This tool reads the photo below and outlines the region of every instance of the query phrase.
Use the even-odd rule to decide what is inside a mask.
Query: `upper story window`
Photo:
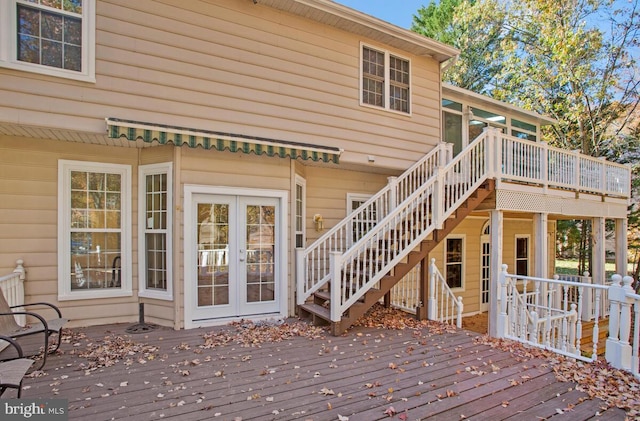
[[[363,45],[361,50],[362,54],[361,65],[361,104],[409,114],[410,110],[410,61],[406,59],[382,50],[376,49]]]
[[[95,81],[94,55],[95,51],[95,0],[3,0],[0,4],[0,66],[55,76],[88,81]]]

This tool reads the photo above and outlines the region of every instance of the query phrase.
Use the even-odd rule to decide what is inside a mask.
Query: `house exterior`
[[[0,6],[0,273],[10,273],[21,258],[27,270],[26,300],[57,303],[74,326],[137,321],[140,302],[144,304],[147,321],[179,329],[218,324],[243,318],[261,319],[293,316],[312,293],[326,289],[327,280],[302,289],[312,268],[300,255],[318,240],[325,238],[351,214],[365,215],[350,226],[342,248],[326,249],[340,254],[369,235],[370,230],[390,214],[380,204],[363,213],[360,207],[430,153],[439,153],[432,170],[465,155],[478,136],[512,142],[480,153],[493,166],[478,183],[494,179],[486,195],[418,260],[434,258],[455,294],[464,298],[466,314],[491,311],[496,269],[505,262],[522,274],[550,275],[554,266],[555,219],[572,217],[594,219],[597,244],[604,238],[604,220],[616,220],[616,256],[626,254],[626,207],[629,196],[629,177],[625,168],[599,161],[592,164],[595,181],[586,188],[579,182],[580,170],[570,159],[540,143],[540,128],[553,120],[440,82],[443,67],[458,54],[457,50],[328,0],[226,0],[185,2],[174,0],[85,0],[60,4],[5,0]],[[565,178],[549,180],[540,163],[552,161],[566,172]],[[604,247],[597,246],[595,266],[604,278]],[[407,190],[409,195],[436,172],[423,172]],[[475,172],[466,160],[456,170],[459,177]],[[394,266],[407,257],[398,255]]]

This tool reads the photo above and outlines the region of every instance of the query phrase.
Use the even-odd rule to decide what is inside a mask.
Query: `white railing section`
[[[362,238],[345,252],[330,252],[330,276],[332,280],[331,297],[331,320],[336,323],[341,319],[342,313],[358,300],[397,264],[399,263],[435,229],[442,226],[444,222],[482,183],[487,177],[488,160],[487,147],[489,140],[489,132],[485,132],[443,168],[438,169],[435,176],[422,185],[394,210],[383,219]],[[459,179],[459,174],[466,174],[464,180]]]
[[[558,353],[585,361],[593,361],[597,359],[600,316],[599,312],[601,297],[606,294],[608,286],[558,280],[514,275],[507,272],[507,265],[503,265],[499,278],[498,314],[498,336],[551,350]],[[581,345],[582,341],[582,318],[577,316],[582,313],[585,302],[586,292],[590,290],[596,301],[593,334],[589,341],[593,344],[589,357],[582,355]]]
[[[428,319],[438,321],[452,325],[455,324],[458,329],[462,327],[463,302],[461,297],[456,297],[435,264],[435,259],[432,258],[429,268],[429,274]]]
[[[19,306],[25,304],[25,299],[24,284],[26,272],[23,265],[24,261],[20,259],[16,261],[16,267],[12,273],[0,277],[0,288],[9,306]],[[26,322],[26,315],[15,315],[16,322],[21,326],[25,326]]]
[[[612,284],[609,290],[609,298],[611,305],[609,324],[609,336],[606,342],[605,358],[614,367],[632,372],[636,377],[640,378],[640,295],[636,294],[631,285],[634,279],[629,276],[623,278],[619,275],[613,275]]]
[[[590,289],[586,289],[585,294],[584,303],[581,315],[583,321],[589,321],[594,319],[596,311],[595,307],[596,303],[596,298]],[[570,274],[555,275],[554,280],[556,276],[561,280],[565,281],[592,284],[593,280],[588,271],[585,271],[583,275],[568,275]],[[599,308],[599,315],[602,317],[608,317],[609,313],[609,301],[606,295],[601,297]],[[575,288],[571,288],[569,292],[571,301],[576,303],[577,289]],[[610,285],[610,282],[605,282],[604,285]]]
[[[502,180],[537,184],[544,187],[566,189],[625,198],[630,198],[630,166],[619,164],[581,154],[577,151],[570,151],[550,146],[543,142],[537,143],[499,133],[501,141],[501,147],[496,149],[497,160],[501,165],[494,169],[497,179]]]
[[[381,190],[317,240],[307,248],[296,250],[297,303],[302,304],[312,294],[326,284],[329,278],[329,261],[331,252],[344,252],[358,239],[364,236],[377,222],[381,220],[396,208],[397,204],[402,202],[429,179],[433,177],[437,168],[443,166],[451,157],[451,145],[442,143],[401,175],[396,178],[390,178],[388,185]]]
[[[416,314],[417,308],[423,306],[420,297],[420,288],[421,270],[422,264],[418,263],[415,267],[411,269],[409,273],[402,278],[391,290],[391,305],[394,307],[409,313]]]

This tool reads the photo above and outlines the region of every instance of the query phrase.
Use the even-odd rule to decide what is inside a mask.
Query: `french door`
[[[273,197],[245,196],[197,193],[192,195],[189,239],[192,244],[185,244],[185,253],[194,253],[184,263],[196,266],[185,272],[192,274],[185,282],[190,282],[189,288],[185,288],[185,302],[189,307],[189,312],[192,322],[221,318],[245,317],[275,313],[280,310],[280,287],[279,282],[281,269],[279,248],[280,236],[280,199]]]

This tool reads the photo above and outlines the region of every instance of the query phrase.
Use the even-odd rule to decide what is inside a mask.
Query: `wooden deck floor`
[[[210,332],[223,332],[222,328],[175,331],[161,328],[142,334],[126,334],[124,324],[73,330],[59,354],[50,356],[42,376],[25,379],[23,398],[64,398],[69,400],[69,419],[94,420],[126,419],[155,420],[174,417],[180,420],[347,420],[375,420],[379,419],[490,420],[514,419],[521,420],[625,420],[625,412],[617,408],[605,410],[602,401],[588,398],[571,384],[556,381],[549,365],[543,361],[517,359],[511,354],[473,341],[477,334],[466,330],[446,331],[423,328],[398,330],[355,327],[342,337],[323,336],[319,338],[295,337],[283,341],[242,345],[231,339],[227,344],[207,347],[204,335]],[[106,358],[100,364],[81,355],[89,349],[91,358],[102,355]],[[116,362],[113,351],[131,351]],[[12,390],[2,397],[15,397]],[[94,367],[105,363],[114,363],[107,367]]]

